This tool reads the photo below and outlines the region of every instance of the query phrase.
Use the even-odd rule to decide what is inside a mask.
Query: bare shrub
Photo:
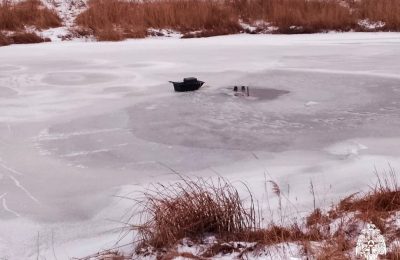
[[[144,194],[144,199],[140,202],[146,215],[141,216],[148,220],[137,229],[142,242],[141,246],[151,246],[155,248],[162,248],[171,246],[181,239],[186,238],[198,239],[207,234],[212,234],[221,237],[231,234],[236,234],[255,229],[256,223],[254,205],[251,200],[248,208],[245,207],[236,189],[227,181],[221,178],[215,181],[201,178],[195,179],[182,178],[182,181],[168,186],[158,184],[153,190],[149,191]]]

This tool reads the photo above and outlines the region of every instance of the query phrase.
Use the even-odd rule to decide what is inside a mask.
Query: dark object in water
[[[241,86],[241,89],[242,95],[250,96],[249,91],[249,87],[243,86]],[[236,85],[234,88],[235,93],[236,92],[238,91],[238,87]]]
[[[179,92],[194,91],[200,88],[204,83],[203,81],[200,81],[193,77],[188,77],[190,78],[184,78],[183,82],[179,82],[169,81],[170,82],[173,84],[174,88],[175,91]]]

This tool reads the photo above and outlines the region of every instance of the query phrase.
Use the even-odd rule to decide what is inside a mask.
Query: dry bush
[[[184,38],[203,37],[236,33],[245,31],[239,24],[239,19],[252,23],[262,20],[276,27],[278,33],[312,33],[333,30],[337,31],[366,30],[358,25],[358,21],[366,19],[377,22],[381,21],[385,22],[384,30],[400,30],[400,0],[365,0],[355,1],[349,0],[345,1],[331,0],[201,0],[163,0],[145,1],[135,0],[131,1],[119,0],[91,0],[88,9],[78,16],[76,23],[84,28],[90,29],[99,40],[119,40],[127,38],[142,38],[148,36],[148,28],[165,29],[172,29],[182,32]],[[259,33],[263,31],[263,27],[258,29]]]
[[[322,209],[316,208],[311,214],[306,217],[306,226],[309,227],[313,226],[314,225],[321,224],[323,225],[329,223],[330,220],[329,220],[328,216],[324,215],[321,210]]]
[[[369,192],[361,194],[354,194],[342,200],[329,211],[325,212],[317,208],[302,220],[295,220],[292,224],[278,225],[270,223],[264,228],[260,228],[261,213],[255,209],[251,191],[249,204],[246,208],[236,189],[227,181],[221,178],[215,180],[202,178],[194,179],[183,178],[177,183],[165,185],[159,184],[144,193],[143,199],[136,199],[135,209],[140,208],[139,219],[145,221],[138,225],[129,226],[138,232],[139,240],[136,249],[137,255],[142,256],[153,254],[157,255],[158,259],[172,259],[183,255],[175,250],[179,242],[189,241],[195,245],[203,244],[205,250],[198,255],[187,254],[186,257],[194,259],[205,259],[220,254],[228,254],[235,253],[240,258],[251,252],[258,253],[269,247],[284,243],[294,243],[303,246],[303,252],[305,256],[320,260],[337,259],[352,259],[352,252],[355,247],[362,223],[373,223],[382,231],[388,244],[392,245],[386,259],[399,260],[399,246],[393,246],[398,239],[400,232],[394,223],[393,217],[395,213],[400,211],[399,187],[396,173],[391,169],[388,174],[377,175],[378,182]],[[273,185],[271,190],[280,197],[282,191],[276,182],[270,181]],[[210,235],[216,238],[211,244],[202,240]],[[232,241],[250,242],[249,244],[243,243],[233,243]]]
[[[76,22],[79,25],[93,30],[96,37],[101,39],[106,35],[111,35],[116,33],[123,38],[142,38],[146,36],[148,28],[167,28],[177,30],[184,33],[196,31],[203,31],[213,35],[222,33],[226,34],[239,32],[238,17],[232,10],[221,1],[206,0],[202,1],[192,0],[177,0],[155,1],[146,2],[138,1],[108,0],[92,0],[89,4],[89,9],[77,17]],[[112,40],[117,37],[111,36]]]
[[[158,249],[172,246],[178,241],[184,238],[198,239],[208,234],[213,234],[220,237],[252,230],[256,227],[255,211],[253,202],[251,200],[248,208],[245,207],[236,189],[228,182],[221,178],[215,181],[199,178],[194,180],[185,178],[180,182],[167,186],[159,184],[152,190],[145,193],[144,198],[140,203],[145,213],[144,218],[148,220],[138,228],[139,237],[142,242],[140,247],[151,246]]]
[[[363,0],[356,3],[355,7],[359,19],[368,19],[375,22],[381,21],[385,23],[384,30],[399,31],[400,29],[400,0]]]
[[[49,40],[51,39],[43,38],[34,33],[20,32],[22,33],[16,33],[12,34],[9,38],[10,38],[12,44],[28,44],[46,42],[51,41]]]
[[[400,246],[398,243],[395,245],[391,248],[390,248],[385,257],[386,260],[400,260]]]
[[[17,32],[6,36],[0,33],[0,46],[10,45],[11,44],[22,44],[39,43],[51,41],[47,38],[43,38],[34,33],[24,32]]]
[[[277,26],[280,33],[312,33],[330,30],[348,31],[356,25],[356,18],[351,14],[350,9],[342,5],[337,0],[328,0],[324,1],[316,0],[235,0],[234,4],[237,10],[241,13],[241,17],[245,20],[263,20],[269,22],[275,26]]]
[[[5,46],[11,44],[11,43],[10,39],[0,32],[0,46]]]
[[[96,36],[97,36],[97,40],[102,41],[120,41],[124,39],[124,38],[121,32],[117,30],[115,30],[111,28],[109,28],[99,31],[98,32]]]
[[[306,217],[304,223],[295,223],[286,226],[282,226],[272,223],[265,228],[259,228],[259,224],[255,221],[260,216],[255,216],[254,204],[251,203],[250,209],[245,209],[237,192],[228,182],[220,179],[215,183],[203,179],[191,180],[185,179],[181,182],[168,186],[159,185],[151,192],[145,194],[145,200],[140,204],[148,214],[145,219],[149,217],[149,221],[137,227],[142,241],[137,252],[145,252],[140,250],[149,246],[159,250],[171,248],[184,238],[189,238],[195,241],[207,235],[216,235],[217,242],[202,253],[201,257],[211,257],[221,253],[225,254],[234,252],[242,254],[267,246],[292,242],[304,245],[305,254],[313,256],[317,259],[351,259],[350,253],[355,246],[356,239],[359,233],[359,223],[366,222],[373,223],[384,233],[390,241],[394,240],[397,233],[387,228],[387,221],[392,213],[400,210],[399,187],[397,183],[396,175],[392,169],[388,174],[378,176],[378,183],[371,191],[364,194],[355,194],[344,199],[327,213],[317,208]],[[229,243],[229,241],[243,241],[256,243],[250,248],[240,249]],[[338,223],[335,231],[330,231],[330,224],[334,222]],[[317,249],[312,249],[308,245],[312,242],[318,242]],[[390,259],[396,259],[396,250],[390,253]],[[276,183],[273,190],[280,190]],[[354,213],[355,218],[349,217],[349,213]],[[395,235],[390,235],[389,231]]]
[[[337,241],[332,241],[332,240],[327,243],[326,243],[316,252],[315,259],[320,260],[350,260],[352,259],[350,255],[346,251],[353,249],[353,247],[349,246],[349,242],[346,240],[342,240],[338,239]]]
[[[179,0],[151,1],[147,2],[137,1],[109,0],[91,0],[88,9],[77,17],[76,22],[79,26],[92,29],[97,38],[107,40],[116,40],[120,38],[137,38],[146,37],[148,28],[156,28],[161,29],[165,28],[172,29],[182,32],[185,38],[194,37],[204,37],[236,33],[243,31],[239,24],[239,18],[249,22],[260,20],[268,21],[279,28],[279,32],[286,33],[311,33],[330,30],[338,30],[347,31],[356,26],[355,16],[351,14],[350,9],[334,0],[321,1],[317,0],[214,0],[199,1],[195,0]]]
[[[44,29],[61,26],[61,20],[58,16],[54,11],[44,7],[39,0],[29,0],[13,3],[9,1],[5,0],[0,0],[0,21],[0,30],[5,30],[14,31],[23,30],[27,26],[33,26],[39,29]]]
[[[354,194],[340,201],[336,210],[340,212],[357,212],[362,219],[378,222],[379,223],[374,223],[379,227],[383,225],[378,221],[388,217],[390,214],[400,210],[400,187],[398,183],[396,174],[393,169],[390,169],[389,173],[382,175],[377,175],[378,181],[375,187],[365,194]]]
[[[241,241],[252,242],[256,242],[263,245],[272,245],[280,243],[291,242],[295,242],[304,240],[309,237],[308,234],[301,230],[301,229],[297,223],[292,224],[292,225],[285,227],[273,224],[271,224],[267,227],[262,229],[252,230],[245,231],[227,236],[228,240]]]

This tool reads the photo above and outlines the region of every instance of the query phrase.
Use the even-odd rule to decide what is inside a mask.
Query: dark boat
[[[193,77],[188,77],[190,78],[184,78],[183,82],[177,82],[169,81],[173,84],[174,88],[175,91],[179,92],[194,91],[199,89],[204,83],[203,81],[200,81]]]

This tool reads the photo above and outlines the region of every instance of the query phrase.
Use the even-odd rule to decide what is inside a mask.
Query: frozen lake
[[[374,168],[385,170],[389,164],[396,169],[400,164],[400,33],[350,33],[295,36],[261,35],[240,35],[188,40],[172,39],[149,39],[110,43],[64,43],[0,47],[0,253],[10,259],[36,259],[38,254],[51,260],[54,254],[60,259],[88,254],[112,244],[117,235],[112,229],[121,225],[111,220],[119,220],[129,203],[112,197],[152,183],[177,179],[172,170],[188,175],[212,176],[218,173],[232,180],[244,180],[262,197],[265,173],[284,187],[290,187],[290,197],[299,204],[299,210],[307,210],[311,202],[308,185],[311,179],[317,186],[318,205],[328,206],[332,200],[365,188],[373,182]],[[177,80],[193,75],[207,83],[198,92],[175,93],[167,80]],[[250,92],[257,97],[237,97],[231,89],[235,86],[250,86]]]

